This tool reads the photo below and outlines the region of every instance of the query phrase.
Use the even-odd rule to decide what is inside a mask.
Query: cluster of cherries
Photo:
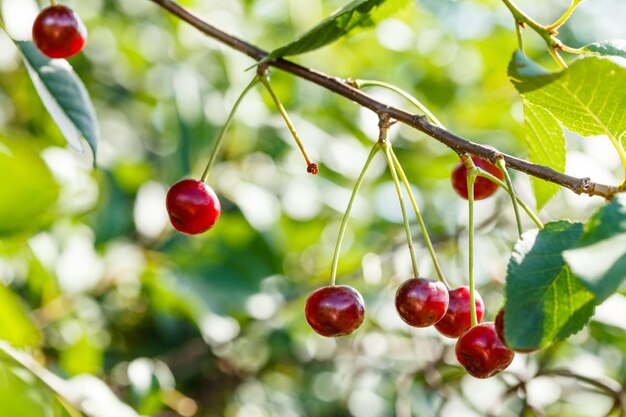
[[[498,314],[495,322],[480,323],[484,315],[484,304],[479,294],[475,292],[475,311],[478,324],[471,327],[470,290],[466,285],[449,290],[441,281],[423,278],[414,278],[406,281],[399,287],[395,295],[395,304],[397,312],[404,322],[411,326],[421,328],[433,325],[442,334],[451,338],[458,338],[455,350],[457,359],[470,375],[479,378],[489,378],[507,368],[513,359],[515,353],[504,344],[503,317],[502,309]],[[321,288],[312,293],[306,301],[305,312],[306,320],[316,333],[324,336],[333,337],[347,335],[356,330],[364,320],[364,302],[362,296],[353,287],[342,285],[334,285]],[[467,170],[464,164],[459,163],[452,173],[452,184],[455,191],[463,198],[468,199]],[[482,177],[477,177],[474,186],[474,198],[478,200],[487,198],[496,192],[498,185]],[[503,175],[499,169],[488,161],[478,158],[472,158],[476,166],[501,179]]]
[[[471,326],[470,289],[466,285],[449,290],[441,281],[423,278],[415,278],[405,281],[398,289],[395,296],[395,306],[402,320],[411,326],[421,328],[433,325],[442,334],[451,338],[458,338],[455,350],[457,359],[470,375],[479,378],[488,378],[506,369],[513,360],[514,352],[504,344],[503,311],[498,312],[495,322],[480,323],[484,315],[484,304],[479,294],[475,291],[475,306],[477,325]],[[307,321],[314,331],[323,336],[334,337],[347,335],[359,328],[364,319],[364,300],[358,291],[347,285],[332,285],[315,290],[306,300],[305,315]],[[171,186],[167,195],[166,206],[172,225],[180,232],[193,235],[204,232],[214,226],[220,215],[220,203],[213,189],[201,180],[185,179]],[[468,191],[466,179],[467,171],[465,165],[459,163],[452,173],[452,184],[455,191],[463,198],[468,199]],[[498,185],[482,177],[477,177],[474,187],[474,198],[478,200],[487,198],[497,191]],[[474,165],[503,180],[503,173],[488,161],[473,157]]]
[[[470,289],[466,286],[449,289],[440,281],[423,278],[414,278],[406,281],[398,288],[395,297],[395,306],[400,317],[410,326],[421,328],[433,325],[443,335],[458,339],[455,350],[458,361],[472,376],[479,378],[488,378],[505,369],[513,359],[515,353],[504,344],[503,311],[499,312],[494,323],[490,322],[471,326]],[[307,298],[305,309],[305,318],[314,331],[323,336],[334,337],[348,335],[357,329],[364,320],[364,299],[354,288],[343,285],[334,285],[318,289]],[[186,234],[199,234],[212,228],[218,220],[221,211],[220,202],[214,191],[203,180],[185,179],[170,187],[166,200],[166,206],[172,225],[179,231]],[[33,24],[33,40],[38,49],[49,58],[68,58],[81,51],[86,41],[87,31],[79,17],[68,7],[54,4],[42,10]],[[452,173],[452,186],[462,198],[468,199],[467,170],[464,164],[459,163]],[[487,198],[496,192],[498,185],[479,176],[475,181],[474,196],[476,200]],[[485,170],[498,178],[503,179],[501,171],[488,161],[478,158],[472,158],[476,166]],[[481,321],[484,314],[484,304],[479,294],[475,292],[475,307],[477,322]]]

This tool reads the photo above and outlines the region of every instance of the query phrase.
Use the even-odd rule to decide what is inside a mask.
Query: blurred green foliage
[[[623,383],[625,368],[624,295],[614,296],[597,312],[591,327],[569,340],[514,362],[510,374],[486,383],[466,377],[454,359],[453,342],[431,331],[407,329],[395,314],[392,294],[411,272],[395,192],[382,158],[375,160],[354,208],[339,267],[339,282],[355,286],[366,297],[366,323],[355,335],[337,340],[321,339],[306,325],[302,312],[306,295],[327,282],[333,247],[351,187],[377,134],[376,116],[318,87],[279,72],[272,72],[272,85],[290,113],[312,157],[320,165],[320,176],[311,177],[268,95],[259,88],[245,99],[209,181],[222,200],[223,214],[214,230],[193,238],[173,232],[163,206],[166,188],[184,176],[200,176],[214,139],[237,95],[251,79],[251,60],[208,39],[146,0],[68,0],[89,28],[88,46],[71,63],[91,94],[102,129],[96,170],[89,155],[72,152],[43,107],[8,36],[0,33],[0,338],[30,349],[35,358],[90,399],[93,416],[292,417],[486,415],[507,387],[539,367],[570,367]],[[516,45],[512,18],[498,0],[422,0],[372,28],[297,59],[301,63],[337,76],[388,81],[418,96],[453,132],[525,158],[520,100],[505,71]],[[466,207],[449,186],[449,172],[458,159],[452,151],[414,131],[397,126],[390,138],[414,188],[447,277],[456,286],[466,282]],[[251,0],[230,2],[189,0],[182,3],[218,26],[269,50],[289,42],[346,2],[338,0]],[[502,303],[502,285],[517,230],[507,196],[501,193],[477,206],[476,278],[491,320]],[[54,416],[77,415],[25,369],[4,356],[0,360],[0,414],[15,417],[39,416],[42,408]],[[611,408],[611,399],[566,379],[542,379],[528,390],[528,400],[550,416],[601,415]],[[572,46],[624,36],[625,5],[619,0],[598,0],[584,4],[561,33]],[[601,140],[588,143],[568,132],[568,171],[611,183],[617,183],[621,169]],[[540,212],[543,219],[586,219],[602,201],[563,191]],[[32,0],[1,0],[4,28],[15,37],[19,10],[35,10]],[[523,7],[544,23],[559,17],[567,2],[527,0]],[[549,68],[555,68],[539,39],[528,35],[528,55]],[[525,397],[516,392],[502,403],[502,415],[521,415]],[[418,263],[425,276],[435,273],[417,234]],[[531,202],[530,181],[522,174],[513,178],[522,197]],[[409,105],[386,91],[371,89],[370,94],[405,108]]]

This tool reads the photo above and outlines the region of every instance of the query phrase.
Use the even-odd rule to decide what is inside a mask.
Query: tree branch
[[[267,62],[267,65],[274,67],[316,84],[371,110],[379,115],[385,114],[394,119],[416,129],[437,140],[458,153],[468,153],[482,157],[495,163],[497,155],[502,155],[509,167],[527,174],[567,188],[578,194],[596,195],[610,200],[617,192],[624,191],[620,187],[595,183],[588,178],[579,178],[563,174],[549,167],[538,165],[511,155],[501,153],[492,147],[477,144],[438,127],[428,121],[425,116],[415,115],[401,109],[386,104],[353,87],[351,81],[328,75],[316,70],[307,68],[284,59],[277,59]],[[194,13],[171,0],[150,0],[205,34],[232,48],[245,54],[257,61],[262,59],[269,54],[260,48],[221,30],[208,23]]]

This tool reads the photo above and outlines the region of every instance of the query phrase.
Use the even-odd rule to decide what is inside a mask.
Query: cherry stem
[[[225,123],[219,133],[214,146],[211,156],[201,177],[201,181],[206,182],[211,168],[217,158],[220,149],[222,145],[227,131],[241,102],[247,94],[259,81],[259,77],[255,75],[255,77],[242,92],[237,99]]]
[[[380,149],[380,148],[377,142],[372,148],[359,176],[355,184],[347,207],[342,219],[338,236],[337,242],[335,247],[331,269],[331,285],[336,285],[336,277],[340,252],[351,211],[353,204],[364,179],[366,173],[375,155]]]
[[[521,238],[523,231],[519,210],[517,202],[517,196],[514,188],[508,171],[506,167],[506,163],[502,157],[498,157],[496,163],[496,165],[500,170],[503,174],[508,188],[508,193],[511,198],[515,214],[519,237]]]
[[[524,202],[520,197],[516,195],[515,197],[517,202],[524,210],[533,221],[539,229],[543,229],[543,224],[536,214]],[[511,196],[511,191],[503,181],[486,171],[482,169],[477,167],[478,171],[478,176],[488,179],[493,182],[497,184],[502,188]]]
[[[519,49],[523,52],[524,52],[524,44],[522,32],[523,26],[522,27],[522,22],[516,20],[516,32]]]
[[[259,76],[261,81],[271,96],[278,110],[282,116],[294,139],[304,158],[307,165],[307,169],[310,170],[314,164],[308,154],[287,112],[271,86],[267,72]],[[314,173],[310,171],[308,172]]]
[[[432,243],[418,205],[411,189],[410,184],[403,169],[392,148],[390,146],[390,151],[393,162],[399,176],[407,192],[417,218],[422,234],[424,241],[428,249],[437,274],[440,281],[449,289],[450,286],[445,277],[439,263]]]
[[[379,143],[383,150],[396,190],[403,218],[404,227],[406,234],[407,242],[409,249],[412,265],[414,275],[415,279],[420,277],[418,270],[414,247],[408,217],[400,184],[391,154],[391,144],[383,137]],[[385,127],[381,127],[381,133],[383,129],[387,129]]]
[[[556,47],[552,46],[548,46],[548,51],[558,65],[563,70],[568,68],[568,66],[564,59],[562,58],[558,52]]]
[[[545,27],[549,32],[556,33],[556,30],[564,24],[569,18],[572,14],[576,8],[581,2],[583,0],[572,0],[571,4],[567,11],[555,22]]]
[[[56,4],[56,0],[50,0],[50,4],[51,6],[55,6]]]
[[[403,97],[426,115],[431,122],[442,129],[447,130],[444,125],[440,122],[428,108],[416,98],[404,90],[392,84],[375,80],[352,80],[352,84],[361,90],[362,87],[375,86],[387,89],[395,92]]]
[[[478,323],[475,302],[474,264],[474,184],[478,174],[478,170],[470,157],[466,154],[461,157],[467,169],[467,182],[468,196],[469,218],[468,222],[469,236],[469,260],[468,258],[469,271],[470,307],[471,327],[476,326]]]

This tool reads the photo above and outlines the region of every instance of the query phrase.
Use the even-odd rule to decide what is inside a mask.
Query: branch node
[[[356,89],[360,89],[360,87],[356,80],[352,78],[348,78],[341,81],[344,81],[342,82],[349,86]]]

